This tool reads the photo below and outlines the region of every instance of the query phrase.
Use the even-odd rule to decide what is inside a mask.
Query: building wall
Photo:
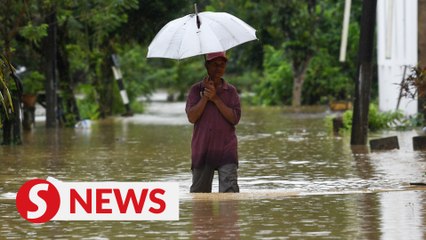
[[[413,66],[417,65],[418,57],[418,16],[417,12],[418,2],[415,0],[408,0],[404,1],[398,0],[378,0],[377,11],[377,47],[379,87],[379,109],[382,111],[395,111],[397,106],[400,90],[399,85],[403,78],[404,66]],[[407,115],[411,115],[417,113],[417,101],[405,98],[401,98],[400,104],[398,109],[403,111]],[[408,67],[406,73],[407,76],[409,72],[409,67]]]

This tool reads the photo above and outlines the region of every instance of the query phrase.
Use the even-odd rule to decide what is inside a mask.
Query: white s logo
[[[38,192],[41,191],[47,191],[49,186],[48,184],[38,184],[34,186],[33,186],[30,191],[29,193],[29,197],[32,202],[38,206],[38,209],[35,211],[28,211],[26,216],[30,219],[36,219],[42,216],[46,212],[47,206],[46,201],[38,196]]]

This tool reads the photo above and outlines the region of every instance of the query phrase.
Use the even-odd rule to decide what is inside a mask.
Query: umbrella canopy
[[[162,58],[181,59],[214,52],[220,52],[225,51],[233,47],[246,42],[257,39],[255,34],[256,30],[240,19],[230,14],[223,12],[201,12],[201,13],[191,14],[171,21],[162,28],[157,34],[149,46],[147,58]]]

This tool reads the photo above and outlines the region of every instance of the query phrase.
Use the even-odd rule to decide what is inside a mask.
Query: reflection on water
[[[68,129],[46,130],[41,122],[31,133],[24,133],[24,146],[0,146],[0,237],[11,239],[81,238],[102,239],[130,238],[159,239],[204,239],[292,238],[381,239],[422,239],[425,235],[426,223],[424,202],[426,195],[422,189],[406,190],[408,182],[422,182],[426,166],[425,153],[412,151],[411,137],[417,134],[413,131],[399,132],[384,132],[372,134],[371,138],[394,135],[398,136],[401,150],[369,153],[368,148],[358,149],[349,147],[349,135],[334,136],[326,122],[324,113],[298,113],[286,112],[279,108],[265,108],[245,107],[238,130],[240,163],[239,176],[240,194],[212,194],[196,195],[188,193],[191,179],[189,158],[192,127],[186,120],[183,103],[160,104],[155,102],[146,114],[127,118],[108,119],[93,123],[91,129]],[[180,185],[180,220],[175,222],[64,222],[50,222],[40,225],[30,224],[21,219],[15,208],[14,198],[18,189],[26,180],[34,178],[45,178],[51,176],[64,181],[178,181]],[[217,191],[218,186],[216,178],[212,190]]]
[[[239,215],[238,205],[239,207],[239,201],[192,201],[192,208],[192,239],[240,239],[240,227],[238,223],[239,218],[238,213]]]

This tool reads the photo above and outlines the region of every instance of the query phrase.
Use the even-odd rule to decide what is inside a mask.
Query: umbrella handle
[[[194,6],[195,14],[198,15],[198,10],[197,3],[194,3]]]
[[[200,29],[201,23],[201,22],[198,15],[198,10],[197,3],[194,3],[194,8],[196,17],[196,21],[198,29]]]

